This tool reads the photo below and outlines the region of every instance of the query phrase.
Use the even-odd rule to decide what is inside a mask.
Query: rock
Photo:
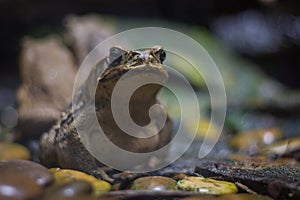
[[[269,129],[260,129],[252,130],[235,135],[231,140],[230,145],[235,148],[241,150],[257,150],[273,143],[277,140],[283,137],[283,134],[280,128],[271,128]]]
[[[134,180],[130,189],[137,190],[176,190],[176,181],[170,178],[161,176],[147,176],[149,177],[144,177],[138,178],[135,180]]]
[[[28,149],[22,145],[15,143],[4,142],[0,142],[0,160],[11,160],[16,159],[29,160],[30,158],[30,153]]]
[[[79,16],[71,15],[66,17],[65,22],[66,31],[64,35],[64,39],[67,44],[74,50],[77,60],[78,65],[79,67],[81,63],[91,50],[97,46],[101,42],[116,32],[115,29],[112,25],[114,23],[109,23],[107,18],[102,17],[99,15],[93,15],[89,14],[91,15]]]
[[[280,160],[267,160],[256,158],[254,159],[238,161],[240,160],[223,159],[225,160],[203,160],[196,166],[195,172],[201,174],[205,176],[217,176],[225,180],[229,180],[235,182],[239,182],[245,185],[256,192],[260,194],[268,195],[276,199],[299,198],[300,190],[299,181],[300,183],[300,165]]]
[[[93,188],[94,194],[97,195],[104,193],[111,190],[111,186],[108,182],[101,180],[99,180],[94,177],[83,172],[69,169],[65,169],[53,168],[49,170],[54,174],[56,184],[64,184],[73,181],[85,181],[91,184]]]
[[[270,146],[265,148],[263,151],[265,154],[272,155],[274,156],[275,155],[279,156],[290,157],[300,160],[300,137],[296,137],[296,138],[287,139],[274,144]]]
[[[224,181],[220,181],[212,179],[200,177],[188,177],[185,179],[181,180],[177,182],[177,187],[182,190],[189,191],[199,192],[199,193],[211,195],[218,195],[235,193],[239,192],[235,184],[230,182]]]
[[[218,196],[202,197],[195,196],[197,197],[190,197],[184,198],[181,200],[270,200],[272,199],[266,196],[250,194],[240,193],[242,194],[230,194]]]
[[[252,194],[248,194],[242,193],[240,194],[231,194],[220,196],[219,195],[218,199],[227,200],[271,200],[271,198],[266,196]]]
[[[17,176],[22,176],[26,177],[26,179],[30,180],[36,183],[37,185],[42,186],[47,186],[53,183],[54,179],[53,175],[48,171],[48,169],[41,165],[33,162],[32,161],[22,160],[12,160],[6,161],[2,160],[1,162],[0,160],[0,173],[3,174],[13,174]]]
[[[270,163],[270,166],[277,166],[281,164],[282,165],[298,167],[300,166],[300,164],[296,159],[287,157],[275,157],[274,153],[270,155],[260,154],[252,156],[247,155],[239,153],[234,153],[229,156],[230,161],[231,160],[238,161],[238,162],[242,162],[246,161],[245,164],[246,165],[252,162],[254,166],[258,165],[254,163]]]
[[[55,200],[112,200],[112,198],[99,197],[88,195],[77,195],[79,196],[65,197],[55,197]],[[45,197],[41,200],[53,200],[53,198],[51,197]]]
[[[26,38],[22,45],[22,49],[20,67],[22,83],[18,90],[17,94],[19,121],[18,128],[21,133],[20,137],[30,137],[39,135],[48,130],[59,118],[60,114],[71,101],[73,84],[76,73],[74,60],[70,51],[62,43],[58,36],[52,36],[45,39],[38,39]]]
[[[70,182],[60,185],[56,185],[48,189],[44,198],[49,199],[54,199],[68,197],[73,197],[92,194],[93,189],[90,183],[89,183],[85,181],[72,181],[74,182]]]
[[[180,174],[176,174],[173,178],[178,181],[179,180],[181,180],[187,178],[187,175],[182,173],[178,173]]]
[[[41,194],[42,190],[41,186],[36,183],[33,179],[29,179],[28,176],[18,173],[14,173],[12,172],[8,173],[4,171],[1,168],[0,173],[0,199],[15,199],[19,200],[20,199],[24,200],[31,199],[37,199]]]

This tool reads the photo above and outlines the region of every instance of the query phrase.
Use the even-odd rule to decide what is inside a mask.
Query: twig
[[[259,195],[254,191],[252,190],[247,186],[239,182],[235,182],[235,186],[236,184],[239,188],[244,190],[250,194],[252,194]]]

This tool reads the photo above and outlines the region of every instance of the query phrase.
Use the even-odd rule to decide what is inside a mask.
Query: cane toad
[[[97,63],[93,68],[88,78],[74,97],[73,104],[73,110],[71,109],[72,105],[63,113],[60,119],[54,127],[48,132],[44,133],[40,141],[40,158],[42,163],[49,167],[59,166],[63,168],[70,168],[80,170],[96,176],[101,174],[103,165],[93,157],[83,144],[76,128],[77,125],[83,121],[89,121],[90,115],[84,111],[87,106],[94,106],[98,121],[106,136],[115,144],[121,148],[133,152],[150,152],[161,148],[170,142],[172,130],[172,121],[167,117],[165,124],[160,130],[158,134],[147,138],[139,138],[133,137],[122,131],[115,122],[112,114],[111,105],[111,98],[114,87],[120,78],[127,72],[134,72],[132,76],[148,77],[151,74],[159,77],[165,81],[168,79],[168,74],[162,63],[165,59],[166,53],[161,47],[155,47],[138,51],[139,50],[127,50],[117,47],[112,47],[108,56]],[[130,98],[129,111],[132,118],[136,124],[143,126],[149,124],[149,108],[154,104],[159,103],[156,96],[162,86],[157,84],[146,84],[137,89]],[[93,87],[96,87],[94,97],[91,93]],[[94,99],[96,103],[90,103]]]

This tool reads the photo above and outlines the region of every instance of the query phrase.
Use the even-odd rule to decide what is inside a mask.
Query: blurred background
[[[32,0],[0,0],[0,22],[1,26],[0,37],[0,55],[1,59],[0,88],[0,107],[2,124],[8,124],[13,128],[17,123],[17,114],[15,110],[16,104],[16,90],[22,82],[19,73],[22,42],[25,36],[41,38],[49,34],[57,34],[62,35],[65,29],[65,20],[70,14],[80,16],[91,13],[98,14],[106,17],[108,23],[114,28],[115,32],[141,26],[161,26],[173,28],[189,35],[201,43],[212,56],[219,66],[224,79],[225,85],[229,92],[229,98],[236,99],[254,98],[256,103],[261,96],[261,90],[258,86],[262,80],[270,79],[281,85],[294,91],[300,89],[300,81],[298,71],[300,64],[299,58],[300,36],[300,2],[296,0],[204,0],[185,0],[144,1],[130,0],[125,1],[111,0],[46,0],[42,1]],[[246,82],[250,88],[239,88],[241,82]],[[291,103],[293,108],[298,107],[299,98]],[[274,92],[268,98],[278,95],[276,88]],[[236,81],[231,89],[232,76]],[[265,89],[270,89],[269,84],[264,84]],[[252,85],[259,92],[254,92]],[[283,101],[286,96],[278,98]],[[245,79],[245,74],[251,75]],[[244,91],[251,91],[245,95]],[[282,87],[279,92],[282,93]]]
[[[283,83],[291,87],[298,88],[300,87],[297,71],[300,62],[297,56],[299,56],[300,32],[300,20],[298,16],[300,11],[300,2],[296,0],[247,0],[243,1],[235,0],[186,0],[188,1],[173,0],[157,1],[159,0],[145,1],[129,0],[125,1],[109,0],[54,0],[50,1],[46,0],[41,1],[33,0],[21,1],[23,0],[0,0],[0,21],[1,27],[0,38],[1,72],[0,87],[6,86],[14,86],[17,84],[9,77],[15,77],[18,73],[18,58],[20,51],[20,41],[26,35],[41,35],[51,31],[58,30],[62,27],[65,16],[69,14],[81,14],[96,13],[113,16],[117,18],[135,18],[142,19],[163,20],[203,27],[209,31],[233,50],[254,62],[259,64],[259,67]]]
[[[173,134],[182,123],[187,134],[193,135],[195,131],[192,127],[198,127],[194,142],[180,159],[171,165],[171,172],[168,168],[157,175],[169,176],[180,173],[191,174],[202,174],[202,169],[220,170],[212,176],[221,181],[223,174],[229,180],[238,180],[242,185],[241,189],[251,193],[268,194],[276,199],[285,199],[278,196],[282,193],[288,198],[299,199],[299,176],[300,146],[300,80],[298,70],[300,66],[300,0],[153,0],[149,1],[131,0],[0,0],[0,159],[24,159],[39,162],[38,154],[43,153],[43,149],[48,149],[48,145],[44,143],[44,148],[39,149],[39,138],[59,120],[62,113],[71,101],[74,79],[79,66],[88,53],[101,41],[116,33],[133,28],[154,26],[174,29],[191,37],[204,47],[218,67],[223,79],[227,97],[226,116],[225,123],[210,120],[211,114],[210,97],[205,83],[200,75],[196,73],[188,62],[167,52],[167,61],[180,72],[188,78],[198,99],[201,118],[195,120],[191,114],[182,119],[179,103],[197,112],[191,103],[189,94],[184,90],[180,90],[185,98],[178,103],[172,93],[163,89],[161,102],[166,105],[167,111],[173,122]],[[23,192],[37,182],[27,178],[36,169],[39,177],[40,170],[33,165],[20,173],[18,162],[12,162],[12,167],[2,167],[0,185],[13,184]],[[219,136],[218,127],[222,130],[221,136],[208,158],[212,165],[207,165],[197,158],[201,141],[215,142]],[[63,148],[69,137],[62,137],[60,133],[53,142]],[[234,162],[219,164],[216,157],[234,159]],[[180,142],[172,146],[170,152],[175,152],[186,144]],[[132,184],[127,179],[118,186],[123,189]],[[62,152],[63,155],[72,155],[73,147],[71,151]],[[242,161],[241,168],[235,166],[236,161]],[[70,115],[64,121],[63,134]],[[154,156],[153,167],[158,161]],[[81,123],[80,118],[73,123]],[[155,189],[166,188],[159,185]],[[140,198],[133,193],[132,198]],[[1,179],[13,182],[4,183]],[[250,170],[243,172],[244,167]],[[204,163],[203,167],[197,163]],[[144,39],[143,34],[138,36]]]

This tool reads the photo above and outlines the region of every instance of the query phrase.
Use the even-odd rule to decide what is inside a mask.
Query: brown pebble
[[[79,196],[67,197],[58,197],[54,199],[52,198],[44,198],[41,200],[114,200],[113,198],[109,197],[99,197],[88,195],[77,195]]]
[[[75,170],[67,169],[51,168],[49,171],[53,173],[55,178],[55,183],[58,184],[62,184],[75,181],[84,181],[88,182],[92,185],[94,194],[97,195],[107,192],[111,190],[111,186],[108,182],[101,180],[97,179],[93,176],[87,174],[83,172]]]
[[[295,156],[298,154],[293,155],[293,153],[298,153],[299,155],[300,147],[300,137],[294,137],[296,138],[292,138],[281,141],[266,148],[264,150],[265,153],[271,155],[275,155],[291,157],[295,158],[300,160],[300,156]]]
[[[136,190],[176,190],[176,181],[170,178],[161,176],[149,176],[147,177],[142,177],[135,180],[134,181],[132,184],[131,189]]]
[[[17,174],[11,173],[0,172],[0,199],[14,199],[18,200],[20,199],[24,200],[31,199],[36,199],[41,195],[42,189],[34,180],[30,179],[28,179],[28,177],[21,174]]]
[[[19,159],[26,160],[30,159],[30,154],[29,150],[25,147],[21,145],[16,143],[4,142],[0,142],[0,159],[3,160],[8,160]]]
[[[45,186],[49,185],[54,182],[54,176],[50,173],[48,169],[41,165],[37,163],[31,161],[23,160],[3,160],[1,161],[0,162],[0,173],[3,174],[13,174],[17,176],[20,175],[26,177],[41,186]]]
[[[231,194],[220,196],[219,195],[218,200],[222,200],[220,199],[227,200],[270,200],[272,199],[266,196],[251,194],[242,193],[240,194]]]
[[[62,185],[56,185],[47,190],[45,197],[47,199],[55,199],[63,197],[72,197],[82,195],[88,195],[92,194],[93,190],[92,185],[85,181],[72,181],[74,182],[69,182]]]
[[[186,178],[188,176],[185,174],[181,173],[176,175],[173,177],[175,180],[181,180]]]
[[[270,200],[272,199],[266,196],[251,194],[241,193],[239,194],[231,194],[216,196],[201,196],[187,197],[180,200]]]
[[[283,137],[283,134],[281,129],[277,128],[270,128],[268,129],[259,129],[251,130],[246,132],[240,133],[236,135],[231,139],[230,144],[233,147],[240,150],[242,149],[244,150],[248,150],[248,149],[252,150],[255,148],[259,149],[260,148],[267,146],[273,143],[277,140]]]

